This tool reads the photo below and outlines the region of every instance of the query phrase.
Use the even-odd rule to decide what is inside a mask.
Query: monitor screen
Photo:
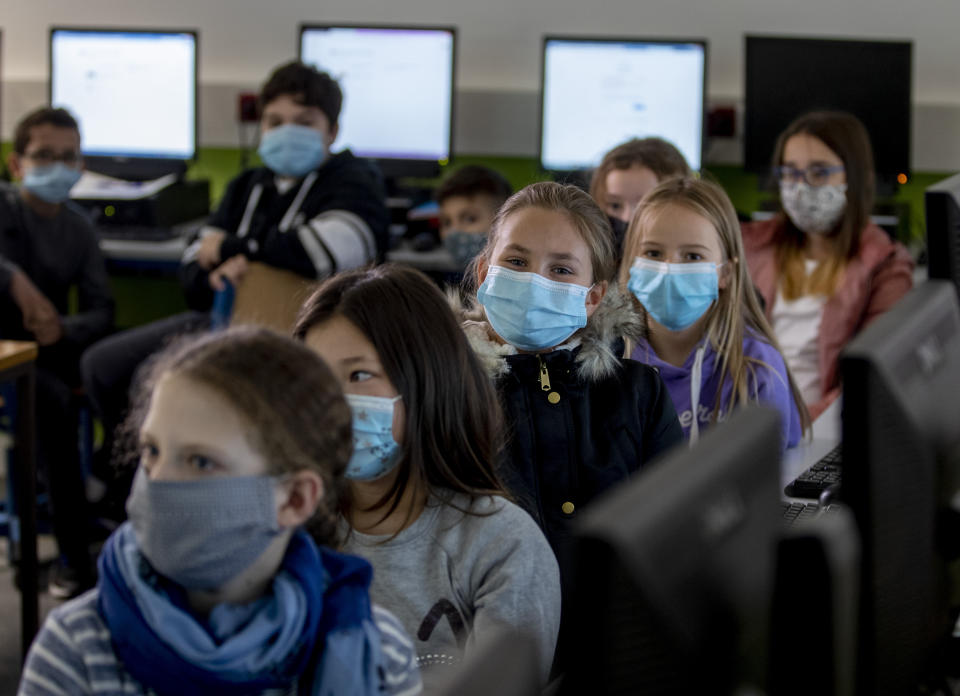
[[[197,34],[189,31],[138,31],[54,28],[51,32],[50,59],[50,101],[53,106],[67,108],[79,121],[84,156],[95,157],[189,160],[195,157],[197,144]]]
[[[774,410],[747,407],[711,429],[693,448],[679,447],[647,471],[614,489],[586,510],[577,527],[577,552],[568,679],[562,694],[732,694],[741,686],[765,687],[768,652],[769,614],[781,517],[779,498],[780,425]]]
[[[769,172],[777,137],[798,116],[812,110],[840,110],[852,113],[864,123],[872,143],[876,168],[882,179],[892,182],[910,173],[912,42],[860,41],[762,36],[747,36],[745,50],[745,88],[744,165],[752,172]]]
[[[960,173],[942,181],[928,188],[925,193],[925,209],[927,244],[927,259],[930,279],[950,279],[954,284],[960,297]]]
[[[955,617],[951,609],[948,566],[956,557],[960,531],[955,520],[960,478],[960,308],[954,288],[949,282],[931,280],[918,286],[849,343],[839,363],[843,388],[843,473],[841,497],[851,508],[861,536],[862,553],[859,657],[857,671],[858,693],[881,696],[919,693],[916,686],[937,670],[937,653],[952,633]]]
[[[587,169],[596,166],[607,151],[628,139],[656,136],[671,142],[683,155],[693,170],[701,168],[704,122],[707,46],[705,41],[610,40],[545,37],[542,75],[540,161],[543,170],[560,172]]]
[[[453,28],[407,28],[331,26],[303,26],[300,32],[300,59],[328,73],[338,80],[344,96],[336,145],[359,156],[383,160],[403,160],[445,163],[451,156],[455,33]]]

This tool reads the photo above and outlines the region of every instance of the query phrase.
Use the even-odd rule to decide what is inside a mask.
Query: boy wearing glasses
[[[74,389],[79,386],[79,357],[85,348],[112,329],[114,307],[104,263],[93,226],[83,212],[68,201],[69,192],[80,176],[82,165],[78,124],[66,110],[42,107],[25,117],[17,126],[8,165],[19,185],[0,184],[0,339],[32,340],[39,344],[36,375],[37,424],[40,473],[49,495],[61,561],[52,569],[50,593],[61,598],[73,596],[94,584],[94,573],[89,551],[89,521],[78,452]],[[70,316],[68,296],[72,287],[77,289],[78,311]]]

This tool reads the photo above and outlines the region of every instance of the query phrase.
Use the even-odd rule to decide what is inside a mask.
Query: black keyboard
[[[783,510],[783,520],[784,526],[791,526],[799,522],[815,518],[824,511],[817,503],[806,503],[782,501]]]
[[[102,239],[131,241],[154,242],[160,242],[169,240],[179,236],[176,230],[170,227],[166,227],[131,225],[102,225],[97,227],[99,235]]]
[[[835,484],[841,484],[841,446],[839,445],[801,474],[793,481],[787,485],[784,492],[788,497],[819,499],[821,495],[826,489]]]

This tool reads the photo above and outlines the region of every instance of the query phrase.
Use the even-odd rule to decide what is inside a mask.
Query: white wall
[[[951,0],[741,0],[378,0],[85,0],[0,0],[0,26],[3,30],[3,135],[8,138],[14,119],[43,99],[47,68],[48,27],[52,24],[181,27],[200,29],[203,125],[200,139],[206,144],[236,144],[235,128],[222,117],[232,115],[236,89],[255,87],[270,68],[296,54],[297,26],[300,22],[349,21],[357,22],[454,24],[459,27],[458,72],[459,104],[474,110],[458,118],[457,149],[470,152],[529,155],[536,151],[535,93],[539,84],[541,36],[545,33],[704,37],[710,41],[709,89],[712,103],[737,103],[742,96],[743,33],[765,33],[904,39],[915,41],[915,169],[960,169],[960,1]],[[509,133],[511,120],[504,110],[516,109],[516,133]],[[494,115],[496,129],[475,110]],[[736,147],[718,148],[734,157]]]

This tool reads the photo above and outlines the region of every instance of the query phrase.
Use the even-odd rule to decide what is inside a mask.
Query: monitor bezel
[[[910,107],[907,111],[907,136],[906,163],[900,172],[880,172],[876,166],[876,148],[871,139],[871,146],[873,151],[875,172],[878,177],[877,185],[894,184],[896,174],[904,173],[908,178],[912,177],[913,139],[913,105],[915,101],[915,94],[916,81],[915,77],[916,65],[913,40],[905,38],[870,38],[846,36],[782,34],[745,33],[743,44],[743,133],[742,158],[744,171],[761,176],[770,175],[771,161],[773,150],[771,149],[764,164],[748,162],[747,153],[750,125],[750,111],[748,103],[748,77],[747,73],[749,66],[748,53],[751,40],[767,40],[809,42],[811,46],[818,42],[841,43],[868,45],[900,45],[909,48],[910,74]],[[800,116],[802,111],[795,115]]]
[[[132,28],[117,26],[78,26],[58,25],[50,27],[48,41],[48,64],[47,95],[48,103],[52,104],[53,72],[53,48],[55,33],[60,32],[95,34],[149,34],[189,35],[193,37],[194,45],[194,65],[193,86],[194,90],[193,141],[193,154],[188,158],[154,157],[139,155],[88,155],[83,152],[85,168],[109,175],[126,176],[133,178],[154,178],[169,173],[183,174],[189,164],[196,161],[199,153],[200,127],[199,71],[200,57],[200,33],[198,29],[176,28]]]
[[[450,33],[453,42],[452,47],[450,82],[450,120],[448,138],[448,155],[446,160],[378,157],[364,158],[376,162],[384,176],[391,179],[408,177],[417,178],[430,178],[439,176],[442,168],[454,159],[454,135],[456,116],[456,94],[458,55],[457,57],[458,36],[457,27],[452,25],[335,22],[305,22],[298,25],[297,59],[303,63],[303,39],[305,32],[312,30],[347,29],[395,30],[402,31],[437,31]]]
[[[689,44],[702,46],[703,52],[703,64],[702,105],[700,143],[700,167],[697,171],[705,169],[705,159],[707,130],[706,126],[708,106],[709,41],[705,38],[639,37],[574,35],[564,34],[543,34],[541,45],[541,58],[538,100],[538,126],[537,159],[538,166],[541,171],[555,178],[566,178],[579,172],[591,171],[599,162],[584,169],[554,169],[543,166],[543,150],[546,62],[547,46],[550,41],[561,41],[585,43],[604,43],[617,44],[630,43],[660,45],[676,45]]]

